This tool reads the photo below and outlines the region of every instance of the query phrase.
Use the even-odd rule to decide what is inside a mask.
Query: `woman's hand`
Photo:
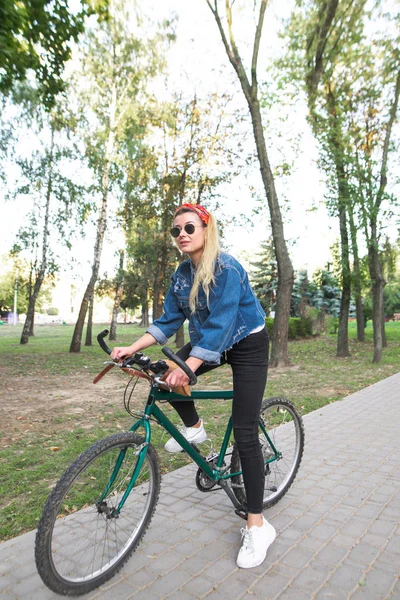
[[[189,384],[189,378],[180,367],[169,371],[165,379],[166,382],[171,388],[179,386],[184,386]]]
[[[130,356],[134,353],[131,346],[127,347],[114,347],[112,350],[110,357],[112,360],[116,360],[121,361],[125,358]]]

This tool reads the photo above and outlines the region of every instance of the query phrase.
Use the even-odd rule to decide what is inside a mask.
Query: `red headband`
[[[209,220],[210,215],[206,208],[200,205],[196,204],[183,204],[176,209],[175,214],[180,210],[185,208],[190,210],[196,213],[205,224],[207,224]]]

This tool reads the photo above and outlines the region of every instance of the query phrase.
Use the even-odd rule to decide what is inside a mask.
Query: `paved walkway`
[[[191,600],[195,599],[300,600],[400,600],[400,373],[348,397],[305,416],[306,448],[298,478],[283,500],[267,512],[267,517],[276,527],[278,535],[263,565],[251,570],[239,570],[235,564],[243,521],[236,517],[224,492],[204,494],[197,490],[194,479],[195,468],[190,465],[163,477],[160,499],[154,519],[143,542],[119,574],[105,586],[84,598],[100,600],[153,599]],[[58,597],[44,587],[36,572],[33,555],[34,531],[0,545],[0,600],[53,599]]]

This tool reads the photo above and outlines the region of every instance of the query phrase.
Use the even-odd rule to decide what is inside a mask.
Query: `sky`
[[[293,262],[296,269],[306,268],[311,272],[325,265],[330,258],[330,247],[338,236],[335,220],[328,218],[323,202],[323,187],[320,174],[316,166],[317,151],[305,119],[306,109],[300,102],[298,112],[291,114],[287,121],[281,124],[282,131],[279,123],[281,107],[275,105],[269,115],[276,131],[281,134],[281,140],[296,134],[300,138],[299,151],[292,174],[284,183],[277,179],[276,184],[283,211],[285,227],[285,236],[289,244]],[[178,16],[177,27],[177,40],[171,47],[168,57],[168,91],[180,89],[189,95],[195,90],[199,95],[212,91],[228,91],[234,95],[234,101],[247,110],[239,84],[226,56],[214,19],[205,0],[147,0],[145,7],[159,20],[175,12]],[[221,203],[222,214],[242,214],[254,224],[245,226],[237,216],[237,223],[225,228],[225,244],[228,250],[247,264],[256,253],[259,246],[270,234],[269,219],[259,171],[256,164],[253,171],[236,180],[224,190],[224,198]],[[259,80],[263,79],[263,65],[279,51],[280,43],[277,33],[280,26],[280,19],[288,15],[292,2],[274,0],[267,9],[259,60]],[[26,206],[21,199],[14,203],[3,204],[0,225],[0,254],[7,252],[12,244]],[[235,22],[239,48],[245,62],[249,55],[255,28],[255,21],[251,11],[247,9],[236,16]],[[113,248],[114,236],[110,231],[105,245],[102,260],[102,270],[110,271],[115,261]],[[82,263],[81,273],[85,278],[89,271],[92,252],[89,238],[75,246],[77,256],[87,255],[87,260]],[[249,193],[250,186],[257,190],[260,200],[257,205]],[[264,205],[261,214],[255,215],[253,210]],[[271,141],[269,151],[273,157],[275,149]],[[164,83],[159,82],[161,95]],[[250,134],[248,144],[254,144]]]

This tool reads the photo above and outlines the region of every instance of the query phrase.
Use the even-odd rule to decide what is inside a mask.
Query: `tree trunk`
[[[387,341],[385,325],[386,322],[385,317],[386,317],[384,307],[383,288],[382,290],[382,304],[381,302],[382,308],[382,316],[381,320],[382,326],[382,347],[385,348],[387,347]],[[386,280],[385,282],[384,286],[385,284],[386,286]]]
[[[386,283],[383,275],[379,258],[377,236],[377,227],[376,223],[372,218],[371,223],[371,233],[368,252],[368,261],[371,280],[372,298],[373,303],[372,310],[373,332],[374,349],[372,363],[379,363],[382,358],[383,341],[384,319],[383,290]]]
[[[261,0],[259,16],[255,34],[251,64],[251,76],[248,78],[238,51],[234,37],[232,23],[232,3],[225,3],[228,32],[229,40],[226,34],[218,10],[218,5],[210,0],[206,0],[208,5],[214,16],[228,57],[235,70],[247,102],[251,118],[261,175],[268,202],[271,226],[278,271],[278,279],[276,307],[272,339],[272,348],[270,366],[284,366],[289,364],[288,349],[288,332],[292,289],[294,280],[294,272],[285,240],[282,217],[267,152],[258,95],[257,64],[265,11],[267,6],[267,0]]]
[[[278,282],[275,314],[272,338],[272,347],[270,365],[274,367],[289,365],[288,348],[288,333],[291,299],[294,277],[294,270],[289,255],[284,235],[283,223],[272,172],[270,166],[266,148],[261,116],[258,100],[254,100],[252,106],[249,106],[252,117],[253,129],[260,166],[260,170],[268,202],[271,221],[271,226],[278,271]]]
[[[43,230],[42,253],[42,258],[37,277],[34,286],[32,295],[30,296],[26,319],[21,336],[20,344],[27,344],[29,337],[34,334],[34,316],[36,303],[47,269],[47,261],[49,230],[49,225],[50,203],[52,191],[53,175],[54,141],[54,127],[52,122],[51,131],[51,137],[49,157],[49,167],[46,194],[45,214]]]
[[[36,279],[33,293],[30,298],[26,318],[21,336],[20,343],[21,345],[28,344],[29,336],[34,334],[29,332],[33,331],[34,318],[35,306],[38,295],[44,278],[45,273],[45,269],[41,268]]]
[[[94,298],[94,294],[90,299],[88,309],[88,316],[86,332],[85,346],[92,346],[92,332],[93,320]]]
[[[112,318],[110,328],[109,340],[114,342],[117,338],[116,337],[117,323],[120,305],[122,298],[124,286],[124,252],[122,249],[120,252],[120,260],[116,283],[114,303],[113,307]]]
[[[185,344],[184,328],[182,325],[177,332],[175,338],[175,343],[177,348],[182,348]]]
[[[86,289],[82,300],[78,317],[73,334],[70,347],[70,352],[80,353],[82,335],[84,324],[89,302],[94,293],[94,289],[98,276],[102,249],[107,220],[107,207],[109,187],[109,181],[111,162],[114,146],[115,134],[116,96],[115,86],[112,91],[112,98],[110,110],[110,126],[105,155],[104,167],[102,179],[102,202],[97,227],[96,240],[94,250],[94,258],[92,266],[92,274]]]
[[[153,284],[153,300],[152,304],[153,312],[153,321],[162,315],[163,311],[163,292],[161,270],[161,261],[160,256],[157,262]]]
[[[143,327],[148,328],[150,323],[149,322],[149,318],[148,303],[146,302],[142,304],[142,313],[140,326]]]
[[[339,219],[340,227],[341,249],[342,277],[342,292],[339,319],[337,346],[337,357],[350,357],[348,341],[348,323],[351,292],[351,279],[349,255],[349,249],[346,216],[345,201],[343,197],[339,199]],[[340,190],[338,195],[341,195]]]
[[[357,340],[361,342],[365,342],[365,336],[364,319],[361,290],[361,276],[359,256],[358,252],[357,233],[357,229],[354,222],[353,207],[350,205],[348,210],[352,248],[353,260],[353,285],[356,304],[357,334]]]

